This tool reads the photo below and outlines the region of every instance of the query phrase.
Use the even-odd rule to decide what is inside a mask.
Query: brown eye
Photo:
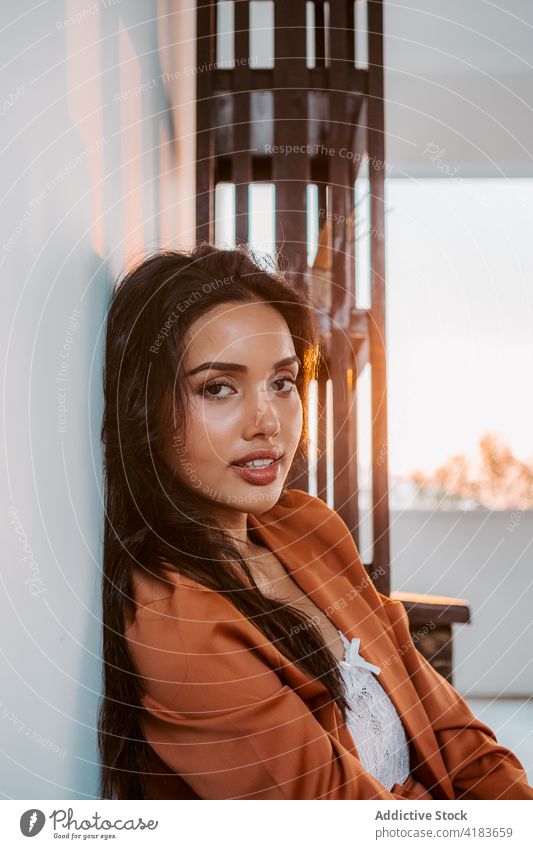
[[[228,394],[221,394],[216,391],[222,387],[227,387],[231,389],[233,388],[230,384],[220,381],[201,385],[197,393],[203,397],[212,398],[223,398],[228,397]],[[211,390],[215,390],[212,393]]]
[[[273,383],[288,383],[292,385],[289,388],[284,390],[282,389],[277,391],[283,391],[289,393],[294,391],[296,386],[296,380],[291,377],[282,377],[284,378],[279,378]]]

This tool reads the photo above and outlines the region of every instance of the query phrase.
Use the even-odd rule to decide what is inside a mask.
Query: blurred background
[[[353,5],[355,69],[371,79],[377,62],[368,54],[369,6],[382,6],[383,197],[379,197],[383,231],[373,230],[376,212],[367,152],[349,188],[355,209],[353,262],[357,283],[357,316],[371,310],[379,257],[387,391],[386,450],[377,453],[371,357],[357,373],[356,536],[366,565],[385,557],[391,592],[451,599],[446,609],[468,610],[446,623],[450,656],[453,625],[453,681],[474,710],[521,759],[533,783],[533,549],[533,259],[530,245],[533,221],[533,9],[527,0],[508,0],[503,9],[485,0],[414,0],[408,5],[359,1]],[[116,276],[153,249],[191,246],[200,234],[198,182],[207,166],[198,144],[199,102],[213,68],[199,60],[198,9],[190,1],[110,0],[30,3],[6,0],[0,12],[1,231],[0,248],[4,451],[0,642],[1,798],[70,799],[97,797],[98,771],[95,724],[101,689],[100,587],[102,512],[100,427],[102,352],[107,303]],[[247,185],[247,242],[268,256],[280,248],[276,178],[258,162],[258,177]],[[219,246],[239,240],[239,179],[222,164],[213,170],[210,233]],[[275,67],[274,2],[249,2],[249,72]],[[323,239],[320,184],[310,171],[305,186],[305,281],[310,281],[322,255],[336,247]],[[308,70],[313,71],[335,53],[334,2],[306,5]],[[212,3],[218,69],[235,69],[235,20],[243,1]],[[306,472],[310,491],[337,507],[335,459],[330,448],[322,482],[315,462]],[[388,509],[376,508],[377,471],[386,470]],[[376,511],[382,518],[390,545],[376,554]],[[324,34],[323,56],[309,33],[320,18]],[[254,124],[268,134],[276,119],[266,111]],[[326,439],[335,442],[335,426],[328,420]]]

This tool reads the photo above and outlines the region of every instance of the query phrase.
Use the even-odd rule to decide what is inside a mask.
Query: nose
[[[246,424],[246,438],[250,439],[259,434],[267,436],[274,436],[278,434],[280,430],[280,424],[278,415],[271,394],[263,384],[253,395],[251,402],[251,409]]]

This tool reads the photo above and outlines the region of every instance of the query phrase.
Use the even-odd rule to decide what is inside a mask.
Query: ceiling
[[[505,4],[483,0],[413,0],[403,3],[393,0],[384,0],[385,123],[388,177],[533,177],[533,0],[505,0]]]

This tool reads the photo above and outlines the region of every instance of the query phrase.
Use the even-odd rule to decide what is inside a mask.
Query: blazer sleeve
[[[376,592],[380,598],[383,608],[395,634],[395,640],[410,678],[418,693],[435,734],[457,799],[533,799],[533,788],[529,785],[525,771],[515,755],[499,743],[493,731],[486,725],[476,718],[461,695],[431,665],[417,649],[411,638],[407,613],[402,603]]]
[[[205,588],[181,585],[166,602],[166,609],[142,608],[127,635],[135,665],[146,686],[141,722],[146,740],[163,762],[186,781],[202,799],[401,799],[364,770],[357,757],[326,731],[296,692],[282,681],[275,670],[278,652],[270,642],[258,645],[249,622],[220,594]]]

